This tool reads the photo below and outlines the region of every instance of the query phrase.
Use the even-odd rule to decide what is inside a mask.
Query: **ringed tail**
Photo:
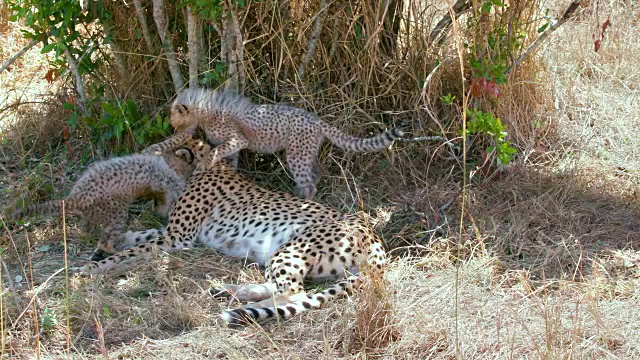
[[[62,211],[62,204],[63,200],[65,204],[65,210],[69,212],[73,211],[77,204],[74,199],[57,199],[59,200],[52,200],[41,203],[29,205],[20,209],[16,210],[12,215],[12,220],[18,220],[23,218],[27,216],[38,214],[49,214]]]
[[[395,140],[401,139],[405,133],[400,127],[397,127],[369,138],[361,138],[345,134],[338,129],[325,123],[322,123],[322,131],[325,136],[330,142],[344,150],[348,150],[360,152],[373,152],[380,151],[386,148]]]
[[[336,299],[343,298],[351,294],[354,288],[360,281],[360,276],[354,275],[318,293],[306,295],[304,299],[291,302],[287,304],[278,306],[268,307],[252,308],[250,304],[247,307],[230,310],[224,310],[221,315],[222,320],[228,324],[242,324],[272,318],[277,316],[282,319],[287,319],[297,314],[313,309],[319,309],[327,302]]]

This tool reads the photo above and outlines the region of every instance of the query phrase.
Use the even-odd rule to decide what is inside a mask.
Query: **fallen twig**
[[[13,325],[12,330],[19,324],[19,320],[23,317],[33,303],[37,297],[46,287],[46,286],[51,279],[65,270],[64,266],[56,271],[51,275],[40,285],[36,287],[34,293],[29,302],[24,308],[20,315],[13,321]]]

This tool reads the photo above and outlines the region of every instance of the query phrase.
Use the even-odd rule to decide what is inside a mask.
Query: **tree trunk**
[[[199,25],[198,17],[191,11],[191,7],[188,5],[187,10],[188,44],[189,58],[189,88],[194,89],[198,87],[198,79],[199,69],[198,62],[200,53],[199,52],[199,46],[200,42],[198,29]]]
[[[246,76],[244,64],[244,47],[242,34],[239,21],[237,16],[237,12],[232,1],[225,1],[225,20],[223,23],[223,36],[224,40],[222,43],[224,46],[222,50],[225,55],[221,57],[227,61],[228,77],[224,90],[241,94],[243,93],[246,81]]]
[[[153,0],[153,14],[157,29],[161,40],[163,51],[167,57],[167,61],[176,93],[180,91],[184,84],[177,58],[171,38],[167,34],[168,27],[164,10],[164,4],[163,0]]]

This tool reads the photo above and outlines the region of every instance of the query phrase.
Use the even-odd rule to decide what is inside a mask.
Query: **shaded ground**
[[[617,23],[598,54],[592,51],[593,22],[567,24],[540,54],[549,64],[547,76],[552,89],[558,133],[558,149],[532,148],[533,154],[549,151],[557,161],[533,163],[523,160],[488,182],[474,176],[466,196],[465,227],[460,230],[461,184],[453,174],[456,161],[437,158],[437,167],[427,167],[433,148],[420,149],[418,145],[399,145],[393,162],[383,154],[348,157],[349,167],[336,151],[326,158],[319,200],[346,211],[362,207],[389,220],[381,228],[394,260],[386,276],[393,308],[391,327],[398,334],[389,344],[375,343],[364,349],[361,339],[382,330],[373,321],[363,327],[361,320],[368,315],[366,293],[281,323],[233,330],[220,325],[215,315],[228,304],[214,299],[205,291],[212,282],[249,282],[260,278],[260,271],[202,248],[167,256],[91,279],[69,278],[68,300],[65,291],[63,231],[59,217],[44,217],[21,229],[0,227],[2,245],[3,319],[5,354],[23,358],[36,355],[37,343],[44,358],[114,358],[257,358],[328,359],[380,355],[385,358],[536,358],[640,358],[640,220],[638,194],[640,179],[638,112],[640,108],[640,31],[633,19],[639,11],[616,8]],[[0,156],[0,208],[14,207],[24,195],[41,200],[62,195],[70,186],[88,151],[82,144],[76,144],[73,157],[61,151],[37,163],[27,156],[24,162],[4,148]],[[71,267],[85,263],[96,241],[78,235],[75,218],[68,221],[66,254]],[[280,168],[269,173],[249,172],[258,182],[290,191],[291,182]],[[157,223],[144,212],[134,218],[133,227],[144,228]]]

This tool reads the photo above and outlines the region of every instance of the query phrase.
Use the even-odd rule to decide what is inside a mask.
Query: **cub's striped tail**
[[[59,200],[51,200],[43,203],[35,204],[30,205],[14,211],[11,217],[15,221],[16,221],[25,217],[37,214],[48,214],[62,211],[62,204],[63,200],[65,204],[65,211],[72,212],[77,206],[77,201],[74,199],[57,199]]]
[[[354,275],[316,294],[295,294],[289,297],[290,302],[282,305],[261,307],[257,306],[254,307],[250,304],[243,308],[223,311],[221,315],[222,320],[229,324],[240,324],[276,317],[284,319],[290,318],[297,314],[313,309],[318,309],[322,307],[324,303],[336,299],[343,298],[353,293],[354,288],[360,284],[361,280],[360,276]],[[269,299],[264,301],[271,301]]]
[[[372,137],[368,138],[360,138],[345,134],[336,128],[322,122],[323,133],[327,139],[337,146],[344,150],[348,150],[360,152],[373,152],[380,151],[386,148],[395,140],[401,139],[405,134],[401,127],[397,127]]]

